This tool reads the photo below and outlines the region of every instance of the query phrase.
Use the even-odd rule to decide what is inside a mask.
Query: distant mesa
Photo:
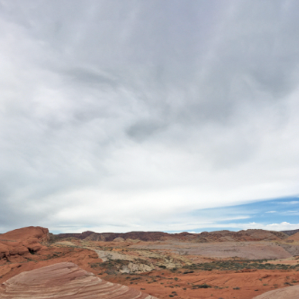
[[[163,232],[144,232],[112,233],[99,233],[88,231],[81,233],[66,233],[55,235],[55,238],[60,239],[71,238],[75,238],[83,240],[112,242],[113,241],[117,242],[137,240],[142,241],[160,241],[175,240],[191,242],[199,242],[203,243],[208,242],[251,241],[259,241],[263,240],[268,241],[282,240],[288,238],[288,235],[282,232],[272,231],[267,231],[259,229],[251,229],[235,232],[226,230],[220,231],[196,233],[190,233],[186,232],[171,234]]]
[[[162,232],[139,232],[117,233],[98,233],[90,231],[87,231],[80,234],[81,233],[65,233],[56,235],[55,237],[62,238],[77,238],[82,240],[99,241],[117,241],[126,240],[128,239],[135,240],[137,239],[143,241],[155,241],[164,240],[168,239],[171,234],[166,233]]]
[[[299,230],[287,231],[287,233],[275,231],[269,231],[258,229],[254,229],[242,230],[237,232],[225,230],[219,231],[196,233],[191,233],[185,232],[172,234],[163,232],[146,232],[140,231],[124,233],[99,233],[88,231],[81,233],[65,233],[54,235],[49,233],[48,228],[36,227],[33,226],[14,230],[0,235],[0,258],[10,255],[31,253],[40,250],[47,241],[59,241],[60,239],[73,238],[89,241],[122,242],[151,241],[169,241],[174,240],[179,241],[207,243],[210,242],[228,242],[233,241],[237,242],[244,241],[265,241],[294,240],[298,240],[299,236]]]
[[[157,299],[157,298],[139,291],[130,287],[105,281],[95,276],[95,275],[80,268],[75,263],[64,262],[21,273],[9,279],[0,285],[0,299],[24,299],[28,298],[33,299],[47,298],[64,299],[117,299]]]

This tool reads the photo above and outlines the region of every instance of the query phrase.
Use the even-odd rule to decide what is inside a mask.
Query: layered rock
[[[255,297],[252,299],[299,299],[299,285],[295,286],[294,286],[282,288],[270,291]]]
[[[63,262],[31,271],[21,273],[9,279],[0,286],[0,299],[24,299],[28,298],[33,299],[47,298],[56,299],[102,299],[106,298],[113,299],[157,299],[157,298],[143,293],[135,289],[105,281],[95,276],[95,275],[80,268],[75,264],[67,262]]]

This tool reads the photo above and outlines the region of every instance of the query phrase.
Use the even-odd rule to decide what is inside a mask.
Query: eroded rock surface
[[[34,253],[40,250],[45,247],[41,244],[47,241],[49,237],[49,233],[48,229],[40,227],[34,227],[29,227],[18,229],[0,235],[0,259],[5,258],[9,261],[11,256],[20,256],[29,255]]]
[[[94,250],[103,261],[104,262],[114,260],[120,260],[131,261],[127,264],[122,266],[117,270],[121,273],[127,273],[131,274],[135,273],[138,274],[152,271],[155,267],[152,264],[148,265],[137,261],[141,259],[135,259],[137,258],[129,255],[121,254],[117,252],[112,251]]]
[[[282,288],[267,292],[258,296],[253,298],[254,299],[299,299],[299,286],[297,285],[298,286],[294,286],[283,288]]]
[[[113,299],[158,299],[155,297],[142,293],[135,289],[105,281],[95,276],[95,275],[80,268],[75,264],[67,262],[64,262],[26,272],[23,272],[9,279],[0,286],[0,299],[23,299],[28,298],[35,299],[46,298],[65,299],[102,299],[106,298]]]
[[[103,261],[104,262],[110,260],[125,260],[134,261],[134,257],[127,255],[112,251],[96,250],[95,251],[98,255]]]

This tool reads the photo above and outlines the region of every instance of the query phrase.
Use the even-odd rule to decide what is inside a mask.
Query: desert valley
[[[162,0],[0,0],[0,299],[299,299],[299,10],[299,0],[226,0]]]
[[[47,228],[35,227],[27,227],[8,232],[0,235],[0,298],[149,298],[158,298],[162,299],[171,297],[185,299],[202,298],[233,299],[299,298],[299,230],[279,232],[260,230],[204,232],[199,234],[184,233],[170,234],[159,232],[103,233],[86,232],[79,234],[50,234]]]

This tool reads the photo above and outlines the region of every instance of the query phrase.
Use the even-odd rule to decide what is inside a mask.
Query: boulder
[[[28,254],[32,254],[45,247],[41,243],[48,241],[49,237],[49,233],[48,229],[40,227],[36,227],[30,226],[32,227],[27,227],[19,229],[14,230],[0,235],[0,259],[9,259],[14,256],[22,256]]]

